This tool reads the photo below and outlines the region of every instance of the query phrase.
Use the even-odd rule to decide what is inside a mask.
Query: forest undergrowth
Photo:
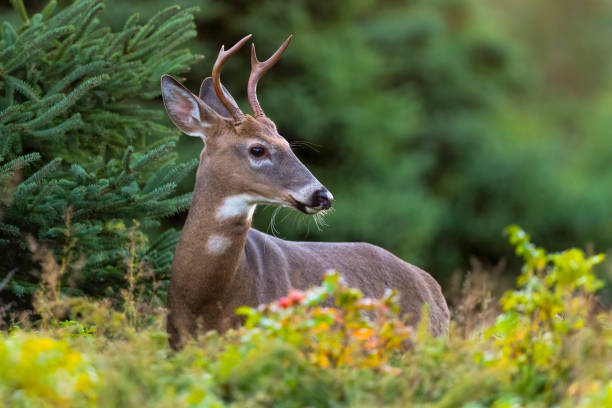
[[[0,335],[0,404],[7,407],[72,407],[107,406],[188,407],[342,407],[347,406],[432,407],[612,407],[612,312],[597,304],[596,292],[602,286],[593,269],[605,259],[601,254],[588,255],[576,248],[552,254],[530,242],[529,235],[514,225],[505,231],[524,265],[515,287],[496,300],[492,275],[477,271],[469,275],[455,295],[450,335],[434,338],[429,335],[425,316],[418,327],[411,327],[398,313],[398,294],[389,290],[381,299],[367,299],[357,290],[347,287],[339,273],[330,271],[321,286],[304,291],[295,290],[275,302],[255,308],[243,307],[236,312],[246,317],[244,327],[221,334],[213,332],[200,336],[179,353],[170,350],[164,328],[164,299],[156,293],[159,283],[151,282],[147,264],[137,258],[141,237],[133,233],[125,265],[126,288],[117,297],[98,300],[65,295],[59,290],[66,259],[55,259],[52,253],[31,240],[30,247],[41,266],[42,282],[35,295],[34,311],[16,313],[5,307],[5,321],[9,322]],[[324,299],[334,298],[333,307],[323,306]]]

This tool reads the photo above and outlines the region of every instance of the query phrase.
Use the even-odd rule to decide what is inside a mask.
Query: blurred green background
[[[491,265],[511,255],[500,231],[513,222],[531,233],[535,241],[555,251],[573,245],[606,252],[612,247],[612,93],[611,72],[612,2],[603,0],[521,0],[497,2],[462,0],[344,0],[264,0],[260,1],[164,0],[130,1],[108,0],[101,18],[118,29],[134,11],[146,19],[168,5],[197,6],[198,38],[190,44],[191,50],[207,57],[185,77],[185,84],[195,92],[203,78],[209,75],[221,43],[229,46],[248,33],[253,33],[260,59],[267,58],[291,32],[293,41],[279,64],[264,77],[259,86],[259,100],[286,139],[297,143],[297,154],[336,197],[335,210],[325,218],[328,226],[318,230],[311,219],[286,209],[280,212],[275,221],[279,236],[288,239],[368,241],[382,246],[444,280],[457,270],[468,268],[472,257]],[[228,62],[222,81],[247,112],[246,87],[250,66],[246,48]],[[179,150],[182,160],[198,157],[202,142],[185,136],[180,139]],[[271,210],[262,209],[256,219],[257,228],[270,232]],[[0,9],[3,19],[17,20],[7,1]],[[26,1],[29,11],[39,11],[43,1]],[[167,221],[180,229],[184,214]],[[184,192],[193,188],[193,178],[182,185]]]

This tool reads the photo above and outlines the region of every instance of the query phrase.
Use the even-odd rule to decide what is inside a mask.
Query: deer
[[[320,284],[328,270],[338,270],[348,285],[359,289],[367,297],[381,297],[387,288],[396,289],[400,295],[401,313],[416,324],[420,319],[424,305],[428,304],[430,333],[437,336],[447,332],[449,317],[448,307],[439,285],[433,277],[423,270],[402,260],[386,250],[368,243],[298,242],[283,240],[251,228],[254,211],[257,205],[271,205],[291,208],[305,214],[314,214],[331,209],[334,198],[297,157],[286,139],[280,135],[274,122],[266,116],[257,98],[257,85],[263,74],[275,65],[290,43],[291,35],[269,59],[261,62],[257,59],[255,45],[251,44],[251,70],[247,86],[248,100],[254,115],[244,114],[220,80],[222,67],[253,35],[247,35],[226,51],[222,45],[212,70],[212,77],[204,78],[197,97],[170,75],[163,75],[161,79],[162,99],[169,118],[186,135],[201,138],[204,143],[197,170],[191,205],[175,251],[167,299],[167,329],[171,348],[178,350],[199,333],[214,330],[221,332],[240,326],[244,319],[233,312],[240,306],[256,306],[277,300],[294,289],[303,290]]]

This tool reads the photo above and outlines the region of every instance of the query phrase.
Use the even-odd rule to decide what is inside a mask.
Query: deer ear
[[[223,104],[215,92],[213,83],[211,77],[206,77],[203,81],[200,88],[199,98],[203,101],[220,115],[227,118],[231,118],[231,114]],[[221,84],[221,86],[227,100],[234,106],[238,109],[238,105],[227,89]]]
[[[198,137],[205,139],[224,119],[212,109],[172,77],[168,75],[163,75],[161,81],[162,97],[167,112],[170,118],[177,127],[187,135]]]

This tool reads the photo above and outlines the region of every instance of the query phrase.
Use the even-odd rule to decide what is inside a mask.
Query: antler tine
[[[280,58],[288,46],[292,38],[291,34],[275,53],[268,59],[262,62],[258,61],[256,54],[254,42],[252,45],[251,52],[251,73],[248,82],[247,90],[249,103],[253,111],[255,117],[260,117],[265,115],[258,101],[256,92],[257,88],[257,84],[259,80],[267,70],[269,70]]]
[[[226,52],[223,45],[220,50],[212,71],[212,78],[215,91],[219,99],[231,114],[235,121],[239,121],[244,117],[244,113],[227,99],[222,89],[220,78],[220,74],[223,66],[227,60],[243,46],[252,36],[252,33],[243,38],[227,51]]]

